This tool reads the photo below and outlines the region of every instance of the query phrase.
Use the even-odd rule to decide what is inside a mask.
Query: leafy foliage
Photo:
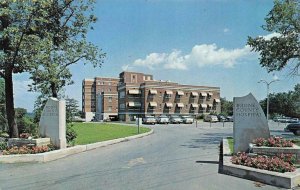
[[[226,98],[221,98],[221,113],[226,116],[231,115],[233,115],[233,102],[231,101],[226,100]]]
[[[266,156],[261,156],[261,155],[253,157],[253,156],[250,157],[249,155],[243,152],[233,156],[230,161],[234,164],[242,165],[255,168],[272,171],[284,173],[285,172],[292,172],[296,169],[293,165],[292,160],[294,160],[293,155],[287,154],[289,155],[283,155],[270,157]]]
[[[72,124],[68,124],[67,126],[66,137],[68,144],[70,144],[74,142],[75,142],[75,140],[77,137],[77,132],[73,129],[73,125]]]
[[[260,53],[260,62],[261,66],[266,68],[269,72],[273,71],[277,71],[281,70],[288,65],[288,64],[292,66],[292,74],[299,75],[299,71],[300,63],[299,59],[300,57],[299,51],[300,51],[300,9],[300,2],[296,0],[274,0],[274,6],[265,19],[266,23],[263,27],[263,29],[269,32],[273,32],[278,35],[274,35],[270,40],[264,37],[255,37],[257,38],[248,37],[248,43],[252,48],[255,51]]]
[[[6,117],[5,100],[5,84],[3,79],[0,79],[0,130],[3,131],[7,131],[7,122]]]
[[[72,98],[68,98],[68,97],[65,99],[66,103],[66,119],[67,123],[71,123],[74,119],[74,117],[78,112],[78,101]]]
[[[253,143],[260,147],[260,146],[275,147],[292,147],[293,145],[292,141],[283,139],[282,137],[271,137],[267,139],[261,138],[254,139]]]
[[[38,136],[38,125],[35,123],[34,123],[33,119],[26,115],[27,114],[27,110],[23,108],[16,108],[16,119],[19,133],[21,134],[28,133],[34,136]]]
[[[91,24],[96,22],[97,18],[92,14],[93,8],[94,0],[88,0],[84,1],[78,0],[70,0],[68,1],[56,0],[47,7],[47,10],[52,16],[50,20],[46,25],[48,34],[50,34],[51,42],[45,50],[48,56],[41,60],[31,72],[32,76],[31,78],[34,82],[31,86],[31,91],[38,91],[50,97],[58,97],[58,93],[64,86],[74,84],[71,79],[72,75],[68,67],[79,62],[83,64],[90,63],[95,67],[101,65],[105,56],[95,45],[87,41],[86,36],[89,29],[92,29]]]
[[[283,115],[291,117],[296,117],[300,118],[300,84],[297,84],[294,88],[294,90],[292,91],[280,93],[275,93],[269,94],[269,113],[272,115]],[[264,99],[264,100],[260,102],[261,106],[262,106],[263,110],[266,110],[267,99]]]
[[[31,72],[33,81],[32,90],[40,91],[44,95],[57,97],[59,90],[64,86],[72,83],[71,78],[71,74],[67,67],[79,61],[86,63],[91,62],[94,66],[98,66],[102,64],[102,59],[105,55],[99,51],[96,46],[86,41],[86,35],[91,23],[95,22],[96,18],[90,13],[93,9],[94,0],[56,0],[50,1],[46,0],[32,1],[19,0],[21,1],[0,1],[0,21],[1,25],[0,30],[0,76],[5,80],[6,113],[8,124],[8,129],[10,137],[18,137],[18,129],[15,121],[15,117],[12,74],[16,73]]]
[[[16,146],[3,151],[3,155],[21,154],[34,154],[48,152],[54,150],[54,149],[53,145],[48,145],[50,146],[44,146],[36,147],[38,146],[30,147],[24,146],[20,147],[16,147]]]
[[[0,76],[4,79],[5,83],[6,118],[8,123],[8,130],[10,137],[18,137],[18,129],[15,120],[15,116],[13,92],[13,86],[12,75],[15,73],[20,73],[30,71],[39,61],[37,60],[42,60],[47,56],[47,52],[44,51],[51,42],[47,34],[47,27],[43,27],[49,22],[50,14],[46,11],[51,1],[43,0],[37,1],[0,1],[0,21],[1,25],[0,30],[1,33],[0,38]]]

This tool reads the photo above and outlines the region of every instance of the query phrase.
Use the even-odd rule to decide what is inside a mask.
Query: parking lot
[[[195,122],[191,124],[160,124],[150,125],[146,125],[144,126],[149,126],[155,128],[155,126],[175,127],[184,127],[191,128],[189,127],[206,128],[227,128],[231,128],[233,134],[233,122],[212,122],[214,123],[199,121]],[[295,136],[293,133],[289,132],[285,132],[284,129],[289,123],[285,123],[275,122],[271,120],[269,122],[269,127],[271,135],[280,136],[289,139],[299,138],[299,136]]]

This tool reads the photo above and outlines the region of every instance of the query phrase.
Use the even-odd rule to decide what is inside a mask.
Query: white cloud
[[[250,54],[250,50],[251,50],[249,46],[245,46],[244,48],[236,49],[232,49],[218,48],[216,44],[201,44],[203,45],[198,45],[194,46],[190,54],[186,56],[188,62],[193,63],[201,67],[209,65],[221,65],[228,68],[229,67],[233,67],[237,62],[239,60],[246,57]]]
[[[152,53],[148,55],[147,55],[145,59],[144,60],[142,59],[138,59],[134,61],[133,65],[140,66],[144,66],[149,68],[150,69],[154,69],[154,67],[161,64],[165,62],[167,55],[164,53]]]
[[[279,37],[282,35],[279,33],[274,32],[267,35],[261,36],[259,37],[263,37],[265,40],[269,40],[274,37]]]
[[[228,28],[224,28],[223,31],[224,33],[228,33],[230,30]]]
[[[133,62],[133,66],[141,66],[146,67],[152,70],[158,68],[172,69],[183,70],[187,70],[189,67],[196,66],[200,67],[212,65],[218,65],[222,66],[226,68],[230,67],[234,67],[237,62],[250,57],[251,53],[251,49],[248,45],[242,48],[232,49],[219,48],[216,44],[203,44],[199,45],[195,45],[189,54],[183,55],[180,50],[174,50],[170,53],[151,53],[144,58],[146,59],[138,59]],[[125,65],[124,68],[127,68],[131,66]]]

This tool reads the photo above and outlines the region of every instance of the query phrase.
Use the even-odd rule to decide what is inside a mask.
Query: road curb
[[[46,162],[56,160],[71,155],[83,152],[110,145],[128,141],[135,139],[144,137],[149,135],[153,133],[153,129],[152,128],[149,132],[137,135],[121,138],[106,141],[100,142],[84,145],[79,145],[72,147],[64,149],[56,150],[48,152],[36,154],[27,154],[5,155],[1,155],[0,158],[0,163],[15,163],[36,162]]]

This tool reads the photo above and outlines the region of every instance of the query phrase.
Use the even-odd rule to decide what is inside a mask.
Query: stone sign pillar
[[[39,132],[42,137],[50,137],[51,141],[55,146],[61,148],[59,149],[66,148],[66,109],[65,102],[64,100],[60,100],[51,97],[47,102],[42,112],[39,124]]]
[[[253,140],[257,138],[269,138],[270,134],[268,124],[264,113],[260,105],[251,93],[246,96],[242,97],[234,97],[233,101],[234,105],[233,109],[234,117],[233,129],[234,143],[234,153],[241,152],[247,152],[249,149],[249,143],[252,143]]]

